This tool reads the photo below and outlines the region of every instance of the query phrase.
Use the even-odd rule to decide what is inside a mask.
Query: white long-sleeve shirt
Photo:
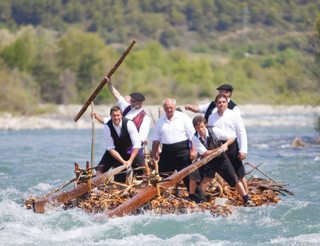
[[[213,127],[214,131],[216,134],[219,140],[226,140],[227,136],[234,138],[237,138],[237,140],[239,147],[239,151],[245,153],[249,152],[248,151],[247,142],[247,135],[245,127],[241,118],[238,114],[229,109],[226,109],[221,117],[217,111],[213,112],[209,117],[208,122],[208,127]],[[225,136],[222,135],[225,134]]]
[[[132,121],[130,119],[127,124],[127,127],[129,134],[133,147],[134,148],[141,148],[141,143],[139,135],[136,127]],[[111,135],[111,132],[109,126],[106,124],[105,123],[103,130],[103,134],[106,146],[106,150],[110,150],[115,149],[114,141]],[[120,126],[113,125],[118,136],[120,136],[122,125],[123,121],[121,121],[119,125]]]
[[[175,111],[173,116],[170,121],[165,114],[158,120],[154,129],[153,136],[153,141],[159,141],[164,144],[172,144],[188,140],[192,141],[192,137],[195,132],[191,119],[184,113],[177,111]]]
[[[151,121],[150,117],[146,114],[144,117],[142,122],[140,126],[139,133],[140,138],[141,142],[144,142],[146,140],[147,140],[150,128],[150,125]],[[137,110],[131,108],[130,110],[124,117],[131,120],[139,114],[143,109],[141,108]],[[121,108],[122,112],[130,105],[125,99],[124,97],[120,97],[117,103],[117,105]],[[106,123],[110,118],[111,117],[107,118],[104,118],[104,123]]]

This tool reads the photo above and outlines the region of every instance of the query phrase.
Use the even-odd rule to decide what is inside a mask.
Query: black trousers
[[[103,156],[99,163],[99,164],[96,168],[96,170],[102,172],[102,173],[107,172],[112,166],[113,168],[123,165],[114,158],[112,156],[109,152],[107,149]],[[132,168],[135,168],[144,164],[144,160],[142,156],[138,154],[134,160],[132,164]],[[125,183],[126,179],[126,173],[121,173],[116,175],[115,174],[114,179],[115,181]],[[130,158],[130,154],[125,153],[121,153],[119,152],[122,157],[124,160],[128,160]],[[139,171],[138,174],[141,174]]]
[[[191,164],[190,157],[190,151],[189,142],[190,141],[186,140],[184,141],[172,144],[163,144],[162,147],[162,151],[160,155],[159,166],[159,170],[161,176],[161,172],[172,172],[176,170],[179,171]],[[183,179],[183,181],[187,189],[189,190],[189,178],[188,176]]]
[[[238,158],[239,152],[239,148],[236,138],[235,140],[232,144],[228,146],[228,149],[226,153],[231,162],[233,167],[239,179],[242,179],[244,176],[245,178],[245,169],[242,161]]]

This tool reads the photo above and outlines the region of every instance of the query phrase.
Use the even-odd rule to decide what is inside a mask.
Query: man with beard
[[[139,132],[140,140],[142,144],[147,144],[147,139],[150,127],[150,118],[142,107],[145,100],[144,95],[138,92],[131,93],[129,97],[123,97],[118,90],[114,87],[109,78],[106,76],[103,78],[106,80],[109,90],[117,101],[117,106],[119,106],[123,113],[123,117],[133,121]],[[108,121],[108,118],[104,118],[96,113],[92,113],[92,116],[100,122],[104,124]]]

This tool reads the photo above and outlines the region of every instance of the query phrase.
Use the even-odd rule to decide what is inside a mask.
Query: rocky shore
[[[317,117],[320,117],[320,106],[300,105],[289,106],[281,105],[276,106],[266,105],[248,105],[240,105],[240,107],[246,126],[306,126],[315,125]],[[15,116],[9,113],[0,113],[0,130],[7,130],[38,129],[84,129],[93,127],[90,115],[91,110],[89,107],[81,118],[80,118],[76,124],[73,119],[80,109],[81,109],[82,105],[58,105],[54,113],[50,113],[31,116]],[[160,116],[164,114],[161,106],[152,105],[144,106],[146,111],[152,118],[153,124]],[[111,105],[98,105],[94,107],[96,112],[104,116],[108,116]],[[196,114],[186,111],[190,117],[194,117]],[[96,127],[102,127],[102,125],[97,122]],[[180,108],[184,109],[183,104]]]

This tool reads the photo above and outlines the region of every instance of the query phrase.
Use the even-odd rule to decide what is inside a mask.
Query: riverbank
[[[287,106],[283,105],[274,106],[268,105],[248,105],[240,105],[241,110],[246,126],[306,126],[315,125],[316,120],[320,115],[320,106],[300,105]],[[49,113],[31,116],[15,116],[9,113],[0,113],[0,129],[5,130],[41,129],[87,129],[92,127],[92,123],[90,115],[91,111],[89,107],[82,117],[81,117],[76,124],[73,119],[81,108],[81,105],[57,105],[54,113]],[[159,115],[163,115],[164,113],[161,107],[153,105],[144,106],[146,111],[152,118],[152,125],[159,117]],[[112,105],[98,105],[94,107],[96,112],[104,116],[108,116],[108,113]],[[197,114],[187,111],[187,113],[190,117],[194,117]],[[102,127],[102,124],[96,123],[96,127]]]

